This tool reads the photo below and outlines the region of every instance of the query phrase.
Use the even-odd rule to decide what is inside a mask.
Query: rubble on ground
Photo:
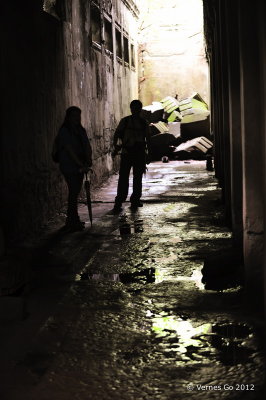
[[[179,101],[176,97],[167,96],[159,102],[154,102],[150,105],[144,106],[142,112],[142,116],[150,123],[152,158],[155,160],[161,159],[164,155],[172,159],[205,159],[207,155],[211,154],[213,144],[210,138],[210,124],[209,120],[210,112],[207,104],[202,98],[199,93],[195,93],[189,97]]]
[[[202,152],[206,154],[208,150],[210,150],[212,146],[212,142],[208,139],[205,137],[199,137],[185,142],[179,145],[176,150],[178,151],[180,150],[184,150],[189,151],[195,149],[197,149]]]

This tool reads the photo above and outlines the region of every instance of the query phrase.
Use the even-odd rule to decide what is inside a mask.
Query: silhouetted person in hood
[[[84,229],[84,223],[81,222],[78,213],[78,197],[81,190],[84,176],[84,173],[88,172],[92,164],[92,151],[86,131],[81,124],[81,111],[78,107],[72,106],[66,110],[65,119],[58,133],[57,139],[58,155],[60,169],[64,177],[68,187],[68,201],[67,216],[65,230],[71,232],[78,231]]]

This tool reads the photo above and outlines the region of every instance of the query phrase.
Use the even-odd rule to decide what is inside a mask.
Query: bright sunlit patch
[[[160,283],[164,281],[178,281],[194,282],[198,288],[198,289],[202,290],[206,288],[202,282],[202,275],[201,268],[202,270],[202,265],[200,266],[194,270],[191,276],[172,276],[168,269],[158,268],[155,269],[155,283]]]
[[[202,273],[201,271],[202,267],[199,268],[194,270],[190,279],[195,282],[197,287],[201,290],[205,289],[205,287],[203,283],[202,282]]]
[[[156,333],[156,337],[164,337],[169,335],[169,333],[176,333],[178,340],[178,346],[177,350],[181,353],[187,353],[187,346],[202,347],[202,341],[195,338],[210,334],[212,329],[212,325],[208,323],[195,328],[193,326],[190,321],[186,321],[180,318],[176,318],[173,316],[165,315],[153,318],[152,330]]]

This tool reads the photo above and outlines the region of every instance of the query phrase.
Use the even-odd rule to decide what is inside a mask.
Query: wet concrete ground
[[[203,161],[177,162],[166,164],[152,163],[144,180],[143,196],[144,206],[133,213],[127,202],[121,215],[114,215],[110,212],[116,192],[117,176],[112,177],[102,188],[93,194],[93,228],[89,224],[85,205],[80,205],[80,212],[87,225],[85,232],[63,235],[51,231],[51,239],[40,250],[34,266],[32,287],[27,300],[27,318],[21,321],[6,321],[0,330],[3,358],[1,400],[8,400],[168,400],[191,399],[263,399],[264,361],[261,339],[263,319],[260,313],[247,307],[242,288],[237,286],[220,292],[205,289],[201,281],[201,271],[205,258],[214,252],[223,252],[231,248],[231,233],[223,223],[223,209],[220,202],[221,195],[213,172],[207,172]]]

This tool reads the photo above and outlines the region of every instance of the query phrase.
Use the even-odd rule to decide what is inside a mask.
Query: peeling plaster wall
[[[205,56],[203,34],[203,13],[201,0],[170,0],[166,2],[162,0],[147,0],[141,10],[140,33],[140,76],[140,80],[139,89],[140,97],[144,104],[149,104],[153,101],[159,101],[164,97],[168,95],[174,96],[178,94],[179,98],[184,98],[190,96],[194,91],[199,92],[204,99],[209,102],[208,83],[208,68]]]
[[[93,167],[95,172],[93,176],[93,182],[96,186],[113,171],[113,166],[110,151],[113,133],[121,117],[129,113],[129,102],[137,96],[137,70],[130,65],[126,65],[123,59],[117,60],[114,39],[114,54],[106,53],[103,43],[98,46],[91,45],[90,7],[86,7],[87,2],[83,2],[79,0],[73,0],[71,9],[64,25],[69,64],[68,69],[69,73],[68,80],[69,94],[68,105],[74,104],[82,108],[82,121],[88,133],[93,151]],[[124,32],[132,43],[136,46],[137,19],[122,1],[98,1],[100,14],[109,16],[113,23],[113,35],[115,39],[115,26],[120,27],[122,36]],[[128,2],[133,7],[135,2]]]
[[[3,102],[1,121],[1,223],[8,243],[22,240],[39,232],[41,225],[45,224],[62,207],[66,200],[66,188],[57,165],[51,161],[51,151],[53,140],[64,118],[66,108],[72,105],[78,105],[82,110],[82,122],[88,133],[93,150],[94,185],[98,185],[115,169],[110,154],[110,145],[114,130],[120,118],[129,112],[129,102],[137,96],[137,69],[125,64],[123,58],[118,61],[115,53],[106,53],[103,41],[98,47],[92,45],[91,32],[90,1],[80,0],[59,0],[45,3],[52,6],[48,13],[43,11],[43,1],[31,0],[24,2],[15,0],[3,4],[1,12],[1,50],[3,61],[1,75],[3,94]],[[134,1],[95,1],[98,6],[102,17],[108,15],[114,27],[117,22],[122,32],[126,31],[129,39],[136,45],[137,8]]]

